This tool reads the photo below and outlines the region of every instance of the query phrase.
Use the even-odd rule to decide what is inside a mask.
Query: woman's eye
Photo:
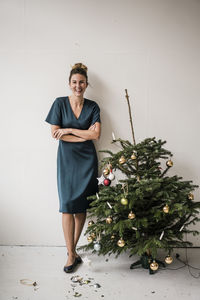
[[[79,84],[85,84],[85,82],[84,81],[80,81]],[[74,84],[78,83],[76,81],[72,81],[73,85]]]

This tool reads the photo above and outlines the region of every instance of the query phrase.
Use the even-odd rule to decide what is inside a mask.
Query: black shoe
[[[82,258],[78,255],[76,258],[77,264],[79,264],[83,262]],[[67,254],[68,256],[68,251]]]
[[[83,262],[81,257],[79,256],[76,257],[77,264],[79,264]]]
[[[73,264],[69,266],[64,266],[64,269],[63,267],[64,272],[69,273],[73,272],[77,264],[78,263],[76,257],[75,260]]]

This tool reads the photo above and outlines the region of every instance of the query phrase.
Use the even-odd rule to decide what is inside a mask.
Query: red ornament
[[[105,186],[109,186],[111,184],[111,180],[110,180],[107,178],[106,180],[105,178],[103,182]]]

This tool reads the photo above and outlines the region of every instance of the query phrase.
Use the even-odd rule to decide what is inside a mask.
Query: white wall
[[[54,99],[69,94],[68,81],[70,66],[77,62],[82,62],[88,66],[90,85],[85,96],[98,102],[102,113],[102,138],[96,145],[98,149],[115,149],[110,144],[112,130],[118,138],[131,139],[131,134],[124,89],[128,88],[133,112],[136,141],[140,141],[145,138],[155,136],[167,141],[166,147],[174,153],[174,166],[170,174],[179,174],[186,180],[193,180],[196,185],[200,182],[199,173],[200,164],[199,155],[199,120],[200,106],[199,102],[200,86],[199,82],[200,74],[200,1],[194,0],[126,0],[120,1],[96,0],[0,0],[0,51],[1,66],[0,70],[1,136],[0,156],[1,160],[1,183],[0,196],[1,200],[0,227],[1,244],[48,245],[65,245],[61,225],[61,215],[58,211],[58,201],[56,181],[56,163],[57,141],[52,140],[49,126],[44,120]],[[194,244],[200,246],[200,239],[190,237]],[[194,195],[199,201],[199,189]],[[81,243],[87,240],[82,235]],[[200,225],[195,227],[200,230]]]

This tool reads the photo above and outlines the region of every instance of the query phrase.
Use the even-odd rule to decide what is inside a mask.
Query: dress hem
[[[87,210],[81,211],[76,212],[78,211],[74,212],[64,211],[61,211],[59,210],[60,213],[64,213],[73,214],[82,213],[86,213]]]

